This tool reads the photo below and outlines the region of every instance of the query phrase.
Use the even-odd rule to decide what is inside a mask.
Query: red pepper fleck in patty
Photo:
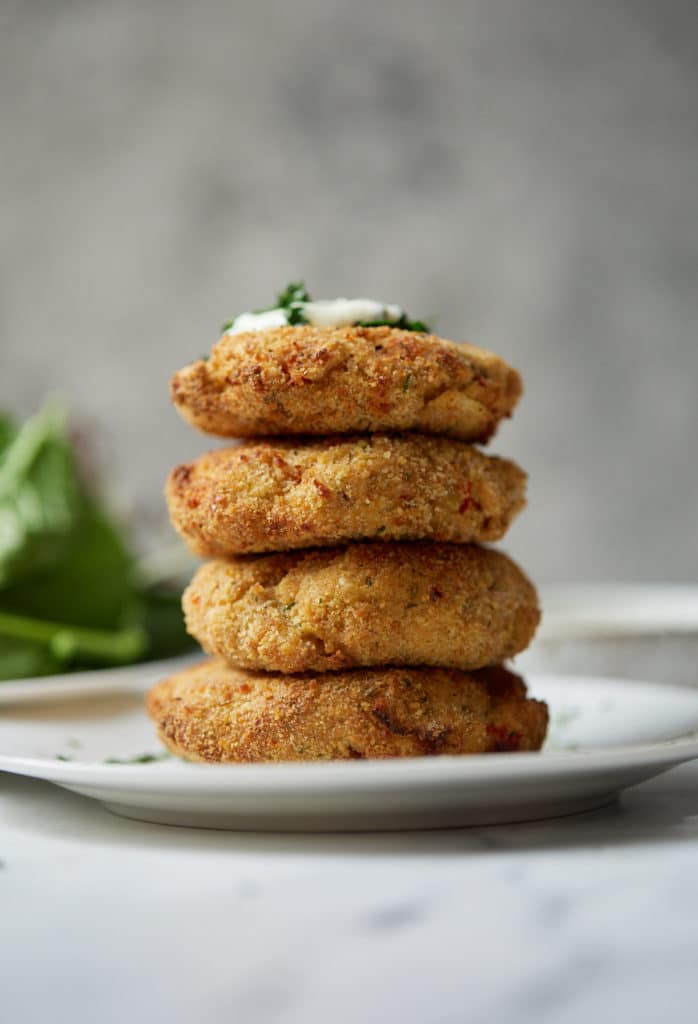
[[[324,483],[314,478],[313,483],[316,489],[321,496],[325,498],[332,496],[332,492]]]
[[[470,482],[468,482],[465,488],[465,496],[458,509],[459,514],[463,514],[470,506],[472,502],[472,486]]]

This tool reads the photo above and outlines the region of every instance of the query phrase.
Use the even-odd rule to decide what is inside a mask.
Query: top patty
[[[523,390],[519,374],[502,360],[486,350],[424,334],[387,327],[348,327],[325,329],[302,324],[224,337],[214,346],[209,360],[198,360],[175,374],[170,385],[173,401],[184,418],[204,432],[222,437],[416,430],[471,441],[487,441],[503,417],[510,416]]]

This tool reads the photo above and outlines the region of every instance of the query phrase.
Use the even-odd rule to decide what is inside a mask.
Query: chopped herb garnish
[[[370,321],[361,321],[356,326],[369,327],[387,326],[419,333],[430,333],[430,326],[420,320],[410,320],[404,312],[397,320],[378,319]]]
[[[300,305],[290,305],[292,306],[286,307],[287,321],[289,325],[299,325],[309,323]]]
[[[277,308],[288,308],[294,304],[311,301],[308,293],[303,282],[296,282],[288,285],[277,297]]]
[[[284,612],[288,611],[294,607],[296,603],[295,601],[292,601],[286,605],[283,606],[283,610]]]
[[[277,297],[277,307],[285,310],[288,324],[291,325],[298,325],[308,323],[302,308],[302,304],[310,301],[310,297],[302,281],[288,285]]]
[[[403,384],[403,392],[407,392],[410,386],[411,381],[412,377],[412,373],[408,373]]]
[[[373,584],[373,580],[371,576],[366,576],[365,581],[366,586],[371,587]]]
[[[124,759],[116,758],[106,758],[104,764],[118,764],[122,765],[133,764],[144,764],[162,761],[168,759],[173,755],[168,751],[163,751],[159,753],[145,753],[129,758]]]
[[[73,759],[72,758],[68,756],[59,754],[60,755],[56,755],[55,759],[62,762],[69,762]]]
[[[221,327],[221,334],[226,332],[232,328],[234,323],[234,319],[235,318],[225,321]]]
[[[382,534],[386,529],[386,525],[382,525],[377,528],[376,533],[377,534]]]

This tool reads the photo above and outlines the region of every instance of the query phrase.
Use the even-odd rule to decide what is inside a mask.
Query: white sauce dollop
[[[309,324],[322,328],[342,327],[366,321],[385,320],[392,323],[398,321],[403,314],[403,310],[399,306],[386,304],[370,299],[354,299],[339,298],[331,300],[313,301],[295,303],[294,307],[300,310]],[[252,331],[259,331],[287,324],[287,312],[283,307],[258,313],[246,312],[237,316],[226,333],[232,335]]]
[[[252,331],[257,331],[279,326],[283,326],[287,324],[286,309],[278,308],[267,311],[258,313],[245,312],[241,314],[234,319],[233,324],[226,333],[229,334],[234,334]]]

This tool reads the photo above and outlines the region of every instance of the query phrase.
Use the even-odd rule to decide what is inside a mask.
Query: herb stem
[[[127,663],[136,660],[144,654],[147,647],[147,634],[141,627],[128,627],[115,631],[100,630],[41,620],[0,612],[0,636],[43,644],[61,661],[69,661],[78,657],[90,657],[108,662]]]

